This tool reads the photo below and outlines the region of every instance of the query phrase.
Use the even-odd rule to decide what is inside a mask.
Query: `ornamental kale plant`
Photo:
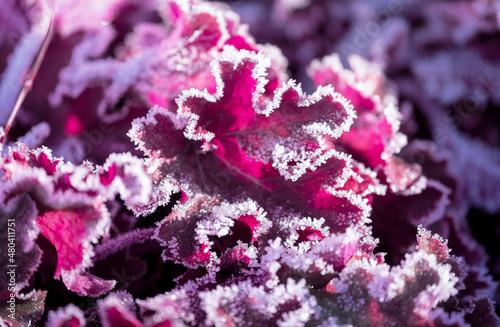
[[[1,0],[0,5],[0,120],[2,141],[0,164],[0,217],[1,233],[0,326],[112,326],[426,326],[433,327],[500,326],[494,300],[499,300],[500,258],[498,247],[500,220],[499,81],[498,64],[500,5],[485,1],[340,1],[293,0],[219,2],[196,0]]]

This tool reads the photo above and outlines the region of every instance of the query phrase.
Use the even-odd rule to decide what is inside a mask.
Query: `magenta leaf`
[[[189,200],[192,196],[206,196],[199,189],[211,192],[225,192],[213,178],[217,166],[230,169],[230,173],[224,177],[227,182],[260,189],[267,193],[274,189],[284,201],[292,201],[298,209],[306,208],[312,216],[325,217],[325,225],[335,231],[343,231],[352,224],[365,225],[370,210],[369,203],[371,193],[382,194],[386,191],[378,181],[374,172],[360,164],[353,164],[347,154],[334,149],[333,143],[352,123],[354,113],[350,105],[330,87],[321,88],[308,98],[292,81],[277,89],[272,99],[266,99],[264,92],[267,74],[266,67],[269,63],[263,55],[226,47],[220,57],[212,64],[218,87],[215,93],[193,89],[185,92],[177,99],[178,113],[177,118],[168,110],[155,106],[146,117],[135,121],[129,135],[147,157],[150,165],[156,167],[154,173],[150,172],[158,190],[161,186],[166,192],[162,193],[165,200],[175,190],[182,190],[183,195],[181,200],[185,205],[174,208],[174,213],[160,225],[157,237],[164,246],[170,245],[164,254],[164,258],[174,260],[192,269],[214,264],[220,257],[210,250],[214,243],[222,255],[227,248],[228,240],[209,237],[207,243],[195,230],[202,222],[204,214],[181,214],[181,220],[174,219],[177,211],[182,212],[201,199]],[[230,266],[231,256],[240,256],[244,262],[252,259],[244,254],[252,248],[240,248],[236,251],[244,252],[224,255],[224,262]],[[187,149],[189,156],[177,156],[182,149]],[[181,241],[175,236],[182,232],[187,237]],[[190,190],[181,185],[186,182],[190,183]],[[261,199],[258,205],[269,200]],[[181,137],[182,128],[186,138]],[[199,140],[203,146],[198,150]],[[167,202],[158,198],[159,203]]]
[[[261,100],[266,82],[266,69],[271,62],[263,56],[242,50],[238,52],[231,48],[226,48],[219,59],[214,62],[212,70],[217,82],[217,92],[213,94],[193,89],[185,92],[177,100],[179,117],[189,119],[184,134],[189,139],[203,141],[203,151],[213,150],[220,159],[237,167],[246,174],[259,178],[267,175],[255,169],[272,169],[270,165],[287,179],[296,180],[305,173],[306,169],[314,170],[336,154],[331,145],[332,139],[338,138],[342,132],[348,130],[354,117],[353,109],[344,98],[329,87],[321,88],[311,96],[305,97],[300,89],[292,80],[277,89],[271,101],[266,103]],[[211,118],[216,112],[220,115],[216,122]],[[249,158],[241,157],[242,152],[247,152]]]
[[[110,216],[105,201],[113,199],[119,194],[127,205],[132,206],[141,205],[149,200],[151,195],[151,182],[145,172],[143,162],[129,154],[112,155],[104,165],[95,168],[91,165],[73,166],[53,157],[48,149],[30,150],[21,145],[18,149],[12,149],[2,166],[5,172],[4,197],[8,199],[18,194],[29,194],[36,204],[38,215],[34,221],[38,231],[52,243],[56,249],[58,258],[54,276],[58,279],[63,273],[63,279],[68,288],[83,295],[97,296],[110,290],[114,285],[114,281],[106,281],[88,274],[83,271],[92,265],[93,244],[108,233]]]
[[[0,297],[2,300],[2,304],[0,307],[0,322],[10,327],[23,327],[33,325],[40,319],[44,311],[46,294],[47,296],[47,291],[34,290],[26,294],[20,294],[12,297],[10,292],[1,292]],[[13,306],[9,303],[15,303]],[[10,300],[15,298],[15,301]]]
[[[211,291],[201,293],[202,305],[207,314],[206,322],[210,325],[227,326],[250,326],[256,323],[265,324],[269,323],[278,326],[305,326],[307,322],[316,314],[318,309],[314,297],[310,296],[304,281],[296,282],[290,279],[285,283],[271,289],[260,286],[254,286],[250,281],[244,281],[232,287],[225,287],[219,286]],[[241,311],[240,308],[246,308]]]
[[[50,311],[48,315],[48,319],[46,325],[48,327],[81,327],[85,326],[86,322],[83,312],[79,308],[72,304],[70,304],[65,307],[59,309],[55,311]]]
[[[42,254],[39,246],[34,244],[39,232],[39,228],[35,223],[35,219],[37,215],[37,210],[35,204],[28,195],[24,194],[15,197],[6,202],[0,210],[0,221],[2,225],[1,229],[3,232],[0,238],[0,243],[6,247],[1,256],[0,263],[8,271],[13,269],[15,276],[7,274],[0,282],[0,289],[3,293],[6,289],[15,294],[28,284],[30,278],[40,264]]]
[[[140,309],[141,315],[145,326],[150,327],[160,327],[173,326],[178,327],[193,324],[194,322],[194,316],[190,311],[190,302],[194,297],[190,298],[188,292],[182,291],[172,292],[168,294],[161,294],[145,300],[138,300],[136,301]]]
[[[287,248],[292,244],[293,238],[286,240],[282,245],[280,239],[270,242],[269,246],[265,248],[265,254],[262,256],[260,270],[269,279],[266,284],[268,286],[274,285],[279,282],[284,283],[289,277],[305,279],[308,285],[312,285],[315,289],[320,289],[324,287],[347,266],[350,261],[354,260],[363,255],[362,243],[360,238],[361,234],[349,228],[344,234],[332,235],[328,235],[320,240],[313,241],[306,247],[299,243],[298,247]],[[366,238],[363,242],[370,242]]]
[[[106,280],[93,275],[87,272],[80,273],[63,271],[62,276],[63,281],[67,288],[81,296],[97,297],[108,292],[114,288],[117,282],[113,280]]]

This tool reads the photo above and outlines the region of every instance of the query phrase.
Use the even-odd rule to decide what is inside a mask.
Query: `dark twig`
[[[4,134],[0,140],[1,143],[3,144],[10,129],[13,124],[14,120],[18,113],[23,102],[33,86],[33,82],[44,58],[48,47],[51,41],[54,32],[54,28],[53,19],[51,18],[47,32],[38,51],[36,56],[33,61],[27,73],[23,79],[23,83],[15,104],[13,109],[10,115],[4,131]]]

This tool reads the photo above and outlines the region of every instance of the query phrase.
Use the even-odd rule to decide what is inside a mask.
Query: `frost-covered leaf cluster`
[[[230,5],[200,0],[25,1],[4,0],[0,5],[0,124],[5,125],[24,82],[34,84],[8,134],[0,158],[0,225],[6,232],[15,220],[15,237],[4,232],[0,244],[14,243],[17,272],[13,288],[7,279],[0,282],[0,326],[106,326],[496,326],[500,322],[494,311],[495,283],[488,269],[486,251],[470,231],[467,215],[476,210],[498,215],[499,157],[490,136],[499,130],[488,125],[489,144],[471,137],[484,117],[463,124],[463,131],[439,115],[452,104],[466,99],[477,84],[473,76],[497,69],[486,45],[473,43],[484,34],[493,49],[497,27],[492,22],[493,5],[477,1],[421,3],[422,9],[397,8],[383,1],[260,1],[236,2]],[[373,23],[368,14],[386,7],[391,11],[361,48],[356,25]],[[499,102],[491,82],[478,101],[484,115]],[[23,75],[34,61],[43,60],[36,80],[26,82]],[[473,62],[474,70],[450,67],[448,58]],[[472,43],[468,51],[440,49],[438,45],[463,46]],[[10,316],[8,298],[16,299],[16,313]],[[44,42],[51,42],[43,58],[36,59]],[[7,266],[11,257],[5,251],[0,263]],[[52,37],[44,38],[50,23],[53,29]],[[261,43],[274,39],[280,47]]]

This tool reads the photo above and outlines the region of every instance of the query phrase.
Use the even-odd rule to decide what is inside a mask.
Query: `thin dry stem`
[[[53,19],[51,19],[49,25],[47,32],[36,55],[27,73],[23,79],[23,83],[15,104],[13,109],[10,115],[4,131],[4,134],[0,140],[1,143],[3,144],[12,125],[19,111],[22,104],[26,98],[27,95],[30,91],[33,85],[33,82],[44,58],[48,47],[52,39],[54,31],[54,26]]]

